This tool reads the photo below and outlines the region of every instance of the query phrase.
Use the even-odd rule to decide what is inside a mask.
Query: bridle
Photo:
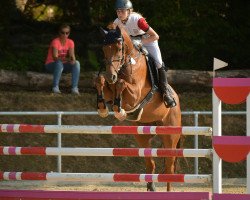
[[[123,41],[125,41],[122,35],[118,37],[111,37],[105,38],[103,45],[104,46],[110,45],[114,45],[115,43],[120,42],[122,46],[121,51],[121,56],[113,56],[110,58],[106,58],[105,56],[104,61],[105,65],[102,65],[99,70],[99,72],[98,74],[99,76],[102,70],[103,72],[104,66],[112,66],[113,70],[118,74],[119,74],[120,70],[130,64],[133,64],[132,60],[134,61],[140,57],[141,53],[139,50],[138,55],[135,56],[135,59],[130,55],[132,55],[133,54],[134,48],[128,53],[126,55],[126,50],[127,52],[129,48],[128,45]],[[116,65],[112,64],[116,62],[119,63]],[[113,55],[113,52],[110,52],[110,55]],[[111,49],[110,47],[110,51],[112,51]],[[126,76],[128,76],[127,74]]]
[[[105,44],[107,45],[111,45],[116,43],[116,42],[120,42],[122,46],[121,51],[122,51],[121,54],[122,56],[121,57],[119,56],[114,57],[112,56],[111,59],[104,58],[105,67],[106,66],[108,65],[113,67],[114,71],[118,74],[118,73],[123,66],[124,66],[125,62],[125,45],[123,37],[121,38],[119,38],[115,40],[115,42],[109,44]],[[116,68],[113,63],[117,61],[119,66]],[[110,56],[111,55],[113,55],[113,52],[111,52]],[[111,49],[109,50],[113,51]]]

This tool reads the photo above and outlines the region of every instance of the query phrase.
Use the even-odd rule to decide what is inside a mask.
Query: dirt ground
[[[81,93],[81,96],[73,96],[66,91],[61,95],[53,95],[48,91],[39,92],[11,90],[6,92],[4,88],[0,88],[1,92],[0,103],[0,111],[7,111],[95,111],[96,99],[95,93],[91,92]],[[85,191],[146,191],[145,183],[83,183],[67,182],[59,183],[28,181],[9,181],[0,181],[0,189],[16,189],[39,190],[62,190]],[[123,158],[119,159],[105,158],[93,158],[93,161],[88,158],[74,158],[65,158],[63,164],[65,172],[101,172],[140,173],[144,173],[144,162],[141,160],[130,158],[130,160]],[[55,171],[56,167],[54,159],[36,157],[29,160],[25,157],[2,157],[0,160],[0,171],[25,171],[29,170],[36,171]],[[97,137],[83,136],[74,135],[63,137],[63,146],[68,147],[96,147],[96,143],[101,147],[137,147],[132,138],[124,137],[115,137],[111,140],[104,136]],[[199,88],[197,91],[193,89],[185,89],[181,87],[177,88],[181,101],[182,109],[186,111],[199,110],[211,110],[211,92],[209,88]],[[246,181],[244,178],[246,174],[245,163],[235,164],[223,164],[223,177],[230,177],[223,182],[223,193],[237,193],[241,194],[246,192]],[[0,136],[0,146],[7,146],[42,146],[56,146],[56,140],[53,136],[9,135],[4,134]],[[115,122],[113,118],[109,117],[101,120],[97,117],[86,116],[82,117],[68,117],[64,116],[62,124],[67,124],[108,125]],[[28,118],[20,117],[2,117],[0,118],[3,123],[20,123],[47,124],[56,122],[56,118],[48,117],[41,117],[37,118],[33,117]],[[229,125],[225,131],[228,135],[232,135],[236,133],[244,134],[245,128],[245,118],[228,118],[224,117]],[[196,184],[183,184],[173,183],[174,188],[173,191],[208,192],[212,192],[212,185]],[[211,173],[211,162],[200,162],[199,173]],[[193,161],[190,161],[188,166],[183,160],[179,173],[192,173]],[[211,148],[211,139],[207,141],[203,139],[199,139],[199,147],[206,148]],[[165,183],[156,183],[157,191],[166,191]],[[225,110],[245,110],[245,105],[241,105],[233,108],[229,107],[224,107]],[[194,121],[192,117],[187,117],[183,119],[183,124],[192,125]],[[199,122],[202,125],[211,124],[211,119],[201,118]],[[189,148],[193,141],[186,138],[184,147]],[[243,123],[235,127],[231,122],[236,120]],[[159,146],[156,140],[155,147]],[[114,165],[114,161],[119,164]],[[20,165],[15,164],[20,162]],[[237,177],[237,179],[231,179]]]
[[[0,184],[0,189],[16,189],[39,190],[52,190],[75,191],[99,191],[103,192],[107,191],[111,192],[115,192],[119,191],[124,192],[145,192],[146,188],[145,183],[105,183],[89,182],[85,183],[73,182],[57,182],[35,181],[2,181]],[[223,193],[227,193],[244,194],[246,193],[246,179],[223,179]],[[208,184],[201,184],[179,183],[173,183],[173,192],[212,192],[212,185]],[[162,192],[166,191],[165,183],[156,183],[157,191]]]

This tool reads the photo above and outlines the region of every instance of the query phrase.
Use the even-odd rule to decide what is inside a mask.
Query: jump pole
[[[59,173],[53,172],[49,173],[43,172],[0,172],[0,181],[4,180],[13,181],[23,180],[38,181],[73,181],[96,182],[153,182],[168,182],[191,183],[211,183],[211,175],[205,174],[201,175],[189,174],[139,174],[117,173]]]
[[[247,130],[247,136],[249,136],[250,138],[250,94],[248,94],[246,108],[247,106],[247,128],[246,126]],[[247,160],[247,194],[250,194],[250,153],[248,153]]]
[[[173,134],[188,135],[201,135],[212,136],[212,127],[207,127],[177,126],[121,126],[90,126],[68,125],[41,125],[19,124],[0,124],[0,133],[22,133],[45,134],[55,134],[59,133],[74,134],[126,134],[134,135],[134,134],[157,135],[169,135]]]
[[[215,151],[213,153],[213,193],[216,193],[221,194],[222,192],[222,161]],[[218,98],[213,89],[212,99],[213,97],[213,135],[216,136],[221,136],[221,102],[219,98]]]
[[[222,112],[222,106],[221,101],[217,96],[215,93],[214,88],[212,90],[212,103],[213,109],[212,107],[213,115],[213,136],[221,136],[222,134],[222,115],[221,110]],[[222,161],[215,151],[214,150],[213,157],[213,193],[216,193],[221,194],[222,192]],[[215,58],[214,57],[213,68],[213,77],[215,77],[215,70],[222,68],[227,66],[228,64]]]
[[[0,146],[0,155],[28,155],[51,156],[59,156],[57,155],[64,156],[97,156],[122,157],[126,156],[127,157],[206,157],[210,158],[212,155],[212,149],[175,149],[153,148],[66,148],[44,147],[18,147]]]

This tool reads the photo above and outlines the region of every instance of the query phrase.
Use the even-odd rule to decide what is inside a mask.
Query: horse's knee
[[[105,82],[105,77],[103,75],[99,75],[98,77],[99,79],[99,81],[103,86]]]
[[[104,76],[101,75],[93,78],[93,83],[96,88],[99,88],[104,86],[105,84],[105,80]]]

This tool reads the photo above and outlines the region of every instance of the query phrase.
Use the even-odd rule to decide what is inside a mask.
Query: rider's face
[[[122,20],[122,21],[127,19],[129,14],[128,9],[117,9],[116,12],[119,19]]]

